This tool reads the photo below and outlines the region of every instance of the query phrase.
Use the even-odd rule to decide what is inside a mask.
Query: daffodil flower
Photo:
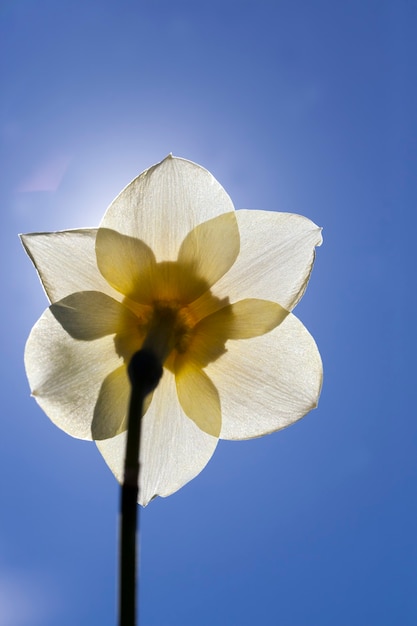
[[[132,181],[109,206],[99,228],[22,235],[23,243],[36,268],[51,304],[31,331],[25,350],[25,365],[33,396],[56,425],[74,437],[95,440],[101,453],[118,480],[122,480],[130,386],[127,371],[131,356],[144,346],[154,350],[163,364],[164,372],[158,387],[147,399],[142,425],[140,468],[139,502],[144,505],[157,495],[166,496],[177,490],[200,472],[212,456],[219,438],[237,440],[258,437],[290,425],[317,405],[322,379],[321,359],[313,338],[291,311],[304,293],[314,261],[314,247],[321,244],[321,229],[300,215],[253,210],[235,210],[229,196],[209,172],[191,162],[170,156]]]

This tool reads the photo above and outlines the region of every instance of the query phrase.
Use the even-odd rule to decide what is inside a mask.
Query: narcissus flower
[[[240,440],[261,436],[292,424],[317,405],[322,379],[321,359],[314,341],[303,325],[291,312],[305,291],[314,259],[314,248],[321,243],[321,229],[300,215],[252,210],[235,210],[228,195],[210,173],[194,163],[169,156],[134,179],[110,205],[99,228],[22,235],[23,243],[36,268],[51,304],[31,331],[25,350],[25,363],[32,393],[51,420],[71,436],[95,440],[101,453],[118,480],[122,480],[130,386],[127,370],[132,355],[145,344],[157,353],[164,365],[164,373],[156,390],[148,397],[142,425],[139,501],[144,505],[157,495],[168,496],[200,473],[214,452],[219,438]]]

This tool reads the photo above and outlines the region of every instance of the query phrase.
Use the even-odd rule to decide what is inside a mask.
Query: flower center
[[[147,348],[153,350],[161,361],[163,363],[174,349],[181,353],[186,351],[192,336],[192,332],[196,322],[187,306],[183,306],[179,302],[173,301],[164,301],[160,300],[153,303],[152,312],[149,321],[145,330],[146,337],[143,344],[143,348]]]
[[[129,321],[115,337],[116,352],[128,363],[134,353],[141,349],[151,350],[163,366],[174,372],[177,357],[184,357],[195,340],[201,320],[229,303],[227,299],[219,299],[212,293],[209,284],[197,275],[191,266],[174,262],[163,262],[154,265],[148,277],[146,272],[136,280],[143,292],[139,300],[139,286],[135,292],[135,299],[126,295],[124,301],[128,309],[135,314],[136,322],[133,326]]]

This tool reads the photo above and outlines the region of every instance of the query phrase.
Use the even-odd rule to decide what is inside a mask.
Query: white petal
[[[174,377],[169,371],[164,370],[164,374],[155,392],[150,406],[143,419],[142,426],[140,472],[139,503],[145,506],[156,495],[164,497],[176,491],[202,471],[214,452],[218,439],[203,432],[183,413],[178,401]],[[98,449],[120,483],[122,481],[126,439],[126,432],[111,439],[97,442]]]
[[[322,383],[322,365],[320,355],[314,340],[299,320],[291,313],[280,325],[269,333],[252,339],[229,341],[227,345],[227,352],[205,370],[217,388],[220,396],[222,412],[222,429],[220,437],[224,439],[246,439],[263,435],[283,428],[298,420],[317,405]]]
[[[217,297],[229,297],[231,302],[247,298],[256,298],[270,300],[277,302],[287,309],[292,310],[304,293],[311,271],[314,259],[314,248],[322,243],[321,229],[308,219],[299,215],[255,210],[240,210],[236,212],[240,235],[240,253],[235,263],[228,273],[217,283],[213,291]]]
[[[21,239],[26,251],[34,264],[50,301],[55,302],[74,292],[93,290],[104,292],[120,301],[121,297],[117,291],[113,290],[100,273],[97,266],[95,248],[95,241],[97,229],[81,229],[48,233],[37,233],[21,235]]]
[[[186,235],[200,223],[227,212],[234,211],[233,203],[222,187],[207,170],[187,160],[169,156],[160,163],[148,169],[130,183],[111,204],[104,217],[101,226],[141,240],[151,248],[158,261],[176,260],[179,248]]]
[[[103,382],[108,375],[119,367],[124,362],[116,355],[113,337],[109,335],[93,341],[80,341],[72,338],[62,327],[48,308],[32,329],[26,345],[25,356],[25,366],[32,394],[50,419],[60,428],[72,436],[83,439],[93,439],[91,430],[95,407]]]

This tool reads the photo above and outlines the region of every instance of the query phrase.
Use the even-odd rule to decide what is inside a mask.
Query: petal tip
[[[318,241],[316,245],[318,247],[322,245],[323,241],[323,234],[322,236],[323,227],[317,227],[318,229],[318,237],[319,235]]]

